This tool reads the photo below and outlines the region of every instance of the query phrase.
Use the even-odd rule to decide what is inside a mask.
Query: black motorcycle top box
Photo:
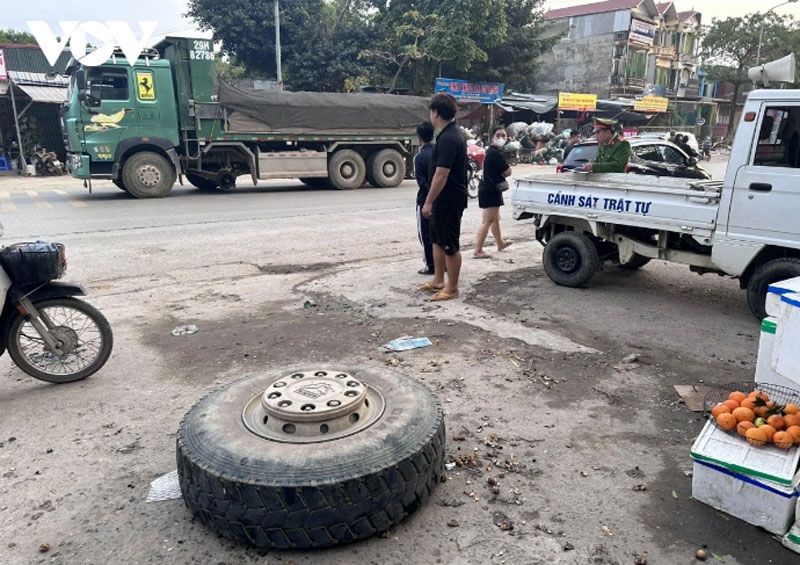
[[[31,285],[40,284],[62,277],[66,270],[65,248],[64,244],[38,241],[13,244],[0,250],[0,263],[13,282],[20,285]]]

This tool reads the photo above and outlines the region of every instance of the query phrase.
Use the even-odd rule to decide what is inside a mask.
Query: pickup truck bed
[[[675,178],[641,176],[619,173],[597,174],[562,173],[548,173],[541,175],[524,177],[517,180],[512,199],[515,219],[521,219],[537,214],[542,215],[542,226],[552,216],[586,219],[589,223],[609,223],[682,233],[690,233],[696,237],[710,237],[715,227],[723,183],[719,181],[691,181]]]

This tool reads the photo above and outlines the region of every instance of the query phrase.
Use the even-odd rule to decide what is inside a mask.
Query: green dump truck
[[[249,175],[255,185],[261,179],[298,178],[309,186],[330,186],[340,189],[355,189],[367,182],[376,187],[396,187],[404,178],[416,147],[415,125],[428,118],[427,99],[417,97],[359,93],[353,94],[271,91],[237,87],[217,78],[211,40],[168,37],[152,48],[144,51],[132,66],[120,51],[101,66],[85,67],[73,60],[66,70],[71,80],[68,100],[61,113],[70,174],[79,179],[107,179],[137,198],[157,198],[167,196],[176,181],[185,179],[199,189],[234,189],[238,177]]]

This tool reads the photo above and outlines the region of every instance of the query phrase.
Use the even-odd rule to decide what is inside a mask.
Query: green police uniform
[[[599,146],[597,155],[592,167],[592,173],[626,172],[626,168],[631,152],[631,147],[628,141],[627,141],[619,135],[611,140],[609,144]]]

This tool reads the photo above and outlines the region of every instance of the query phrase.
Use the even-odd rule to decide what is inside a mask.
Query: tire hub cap
[[[348,179],[352,178],[355,174],[355,167],[350,163],[344,163],[340,168],[340,173],[343,178]]]
[[[288,443],[311,443],[328,441],[353,434],[373,424],[382,414],[385,406],[384,399],[378,391],[362,383],[347,373],[325,370],[292,373],[276,380],[267,389],[250,400],[244,408],[242,416],[245,426],[253,433],[265,438]]]
[[[161,173],[157,168],[151,165],[146,165],[139,168],[137,172],[137,177],[146,187],[155,187],[161,180]]]
[[[387,177],[393,177],[397,170],[394,163],[388,160],[383,166],[383,174]]]
[[[578,266],[578,258],[576,252],[570,248],[562,248],[557,251],[556,256],[556,261],[558,268],[564,272],[573,272]]]

